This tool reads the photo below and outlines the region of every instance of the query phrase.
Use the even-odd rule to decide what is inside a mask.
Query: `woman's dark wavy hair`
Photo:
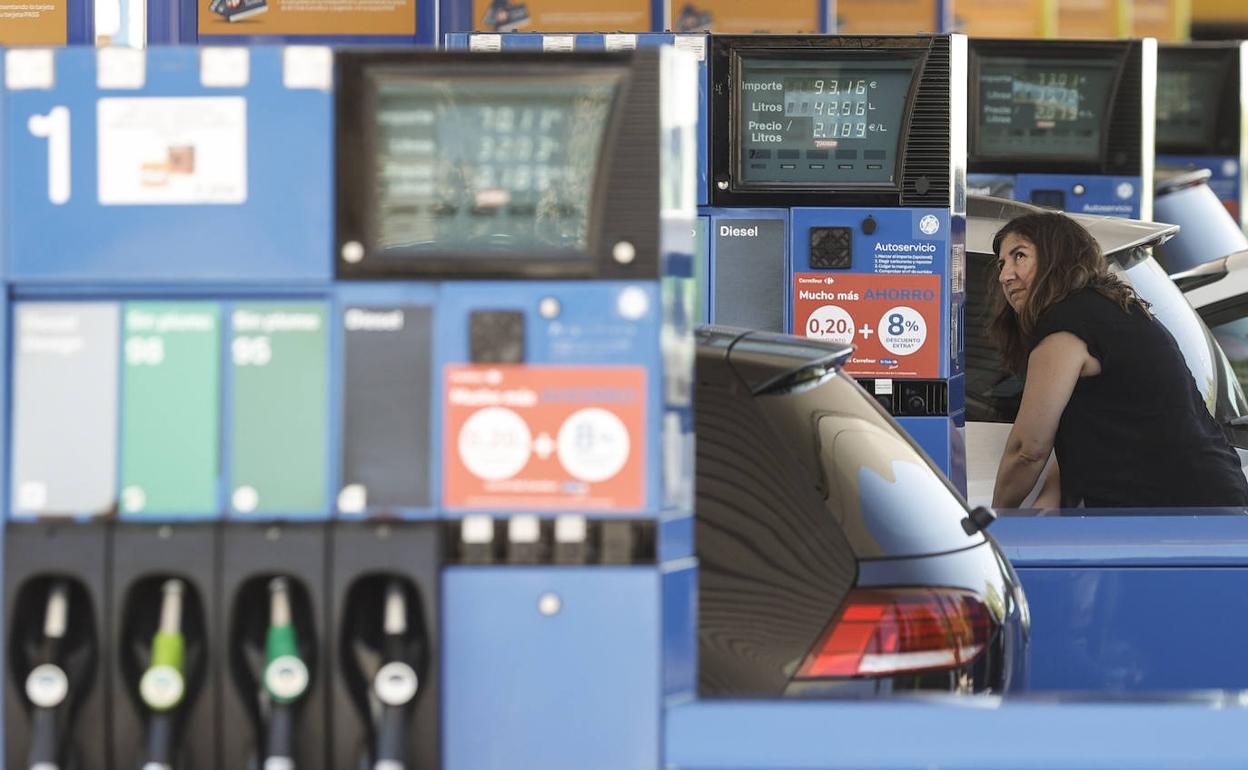
[[[1025,375],[1028,357],[1036,341],[1033,336],[1037,320],[1045,310],[1077,290],[1090,288],[1116,303],[1127,313],[1132,306],[1147,307],[1133,289],[1112,274],[1097,242],[1085,228],[1064,214],[1053,212],[1038,212],[1017,216],[998,231],[993,240],[993,252],[999,259],[1002,241],[1013,233],[1033,242],[1036,253],[1036,272],[1031,282],[1024,307],[1017,314],[1006,300],[997,279],[1000,271],[991,270],[989,292],[993,298],[988,334],[997,346],[1006,369],[1020,377]]]

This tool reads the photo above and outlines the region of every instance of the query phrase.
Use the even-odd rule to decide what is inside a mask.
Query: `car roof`
[[[700,356],[724,357],[752,393],[759,394],[790,380],[808,370],[839,368],[854,350],[852,345],[768,332],[724,326],[705,325],[698,327],[695,335]]]
[[[1153,246],[1164,242],[1180,231],[1177,225],[1141,221],[1115,217],[1080,214],[1067,214],[1093,234],[1105,255],[1142,246]],[[1048,211],[1040,207],[1018,201],[979,195],[969,195],[967,201],[967,221],[966,246],[969,253],[993,254],[992,241],[996,234],[1006,223],[1020,215]]]

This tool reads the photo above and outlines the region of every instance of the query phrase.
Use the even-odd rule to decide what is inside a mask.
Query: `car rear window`
[[[790,445],[794,461],[801,463],[818,484],[828,513],[839,523],[859,559],[920,555],[956,550],[984,542],[983,534],[968,535],[961,526],[968,513],[966,503],[935,465],[866,392],[847,376],[835,373],[818,382],[781,393],[770,393],[755,398],[768,423]]]

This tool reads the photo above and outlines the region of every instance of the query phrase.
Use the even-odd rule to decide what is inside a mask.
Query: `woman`
[[[1176,342],[1129,286],[1112,276],[1096,242],[1083,227],[1060,213],[1033,213],[1011,220],[994,238],[1000,288],[990,328],[1007,368],[1026,381],[1021,404],[998,469],[993,506],[1018,508],[1032,491],[1054,448],[1057,458],[1035,503],[1040,507],[1248,506],[1248,486],[1236,454],[1209,413]]]

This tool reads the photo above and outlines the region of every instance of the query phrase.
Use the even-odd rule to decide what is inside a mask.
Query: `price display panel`
[[[815,62],[742,56],[736,119],[738,177],[745,187],[793,184],[807,187],[825,185],[895,185],[907,107],[915,71],[914,59]]]
[[[977,133],[973,154],[980,158],[1095,160],[1102,155],[1104,130],[1109,121],[1108,108],[1118,73],[1115,62],[1092,60],[1067,60],[1043,62],[1018,58],[983,57],[979,71]]]
[[[1217,60],[1177,60],[1165,62],[1166,66],[1158,70],[1156,113],[1156,143],[1159,151],[1171,152],[1194,151],[1208,151],[1215,142],[1219,118],[1219,100],[1223,90],[1226,73],[1225,61]]]
[[[540,253],[546,257],[589,260],[593,205],[605,136],[624,70],[603,68],[567,74],[493,79],[463,75],[429,76],[410,72],[373,74],[374,113],[373,158],[375,169],[374,242],[383,258],[419,259],[423,256],[461,255],[467,259]]]

